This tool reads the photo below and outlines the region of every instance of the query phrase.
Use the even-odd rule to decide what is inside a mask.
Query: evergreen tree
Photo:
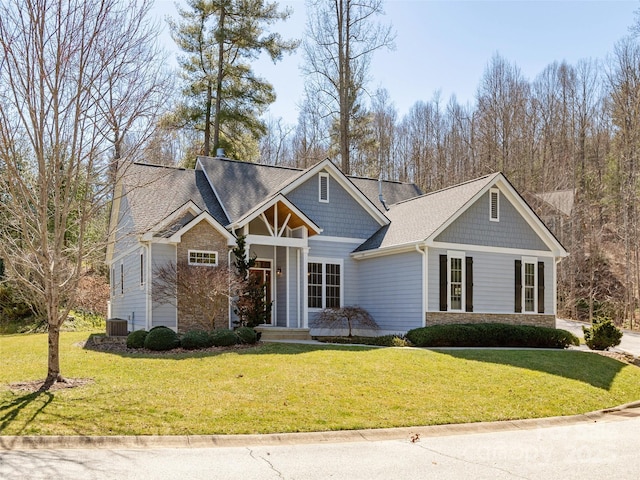
[[[188,0],[188,9],[179,10],[180,21],[169,20],[173,40],[185,54],[179,60],[185,83],[184,100],[174,113],[173,122],[175,126],[185,126],[204,132],[203,154],[208,155],[219,147],[235,150],[232,141],[239,132],[256,140],[265,133],[265,126],[259,117],[276,98],[271,84],[255,75],[249,63],[265,51],[274,62],[280,59],[284,53],[294,51],[298,42],[283,40],[279,34],[267,32],[265,27],[279,20],[285,20],[291,15],[289,10],[279,11],[277,3],[267,3],[262,0]]]

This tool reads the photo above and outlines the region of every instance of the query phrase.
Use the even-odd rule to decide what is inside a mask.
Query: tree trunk
[[[220,40],[218,46],[218,67],[216,85],[215,112],[214,113],[214,132],[213,147],[216,152],[220,144],[220,129],[222,94],[222,87],[224,75],[223,63],[224,61],[224,25],[226,13],[224,7],[222,7],[220,13],[219,23],[218,25]]]
[[[64,380],[60,372],[59,349],[59,345],[60,327],[57,319],[53,320],[53,322],[50,318],[48,336],[48,367],[47,376],[44,384],[43,389],[47,389],[56,382],[63,382]]]
[[[211,123],[212,96],[212,88],[210,83],[208,83],[207,88],[207,94],[205,109],[204,141],[203,152],[204,156],[209,156],[211,151],[210,145]]]

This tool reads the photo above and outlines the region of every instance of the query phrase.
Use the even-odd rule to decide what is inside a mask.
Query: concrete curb
[[[0,450],[67,449],[87,449],[98,448],[117,449],[174,448],[207,448],[290,445],[295,444],[366,442],[390,440],[402,440],[411,441],[412,439],[455,435],[488,433],[504,431],[525,430],[598,422],[604,419],[623,420],[630,415],[615,416],[633,409],[640,409],[640,400],[616,407],[578,415],[546,418],[461,424],[359,430],[249,435],[191,435],[169,436],[0,436]],[[634,412],[634,416],[640,416],[640,412]]]

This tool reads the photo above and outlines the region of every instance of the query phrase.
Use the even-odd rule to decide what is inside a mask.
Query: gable
[[[308,177],[302,183],[286,194],[286,198],[294,204],[317,225],[323,229],[323,235],[356,238],[368,238],[380,228],[380,224],[354,197],[352,193],[346,190],[330,171],[324,170]],[[328,201],[320,201],[319,175],[328,173]]]
[[[527,250],[550,251],[550,249],[511,202],[501,189],[499,200],[499,221],[490,221],[490,191],[486,191],[433,240],[436,242],[455,243],[493,247],[522,249]]]

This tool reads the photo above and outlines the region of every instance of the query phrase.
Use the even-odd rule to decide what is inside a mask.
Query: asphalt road
[[[640,333],[636,332],[631,332],[627,330],[623,330],[623,334],[620,345],[613,349],[623,351],[631,354],[637,357],[640,357]],[[581,338],[583,337],[582,326],[589,326],[589,324],[569,320],[557,319],[556,324],[556,328],[567,330]]]
[[[640,456],[637,449],[640,429],[640,409],[636,408],[607,415],[595,421],[586,421],[572,425],[552,426],[515,430],[441,436],[408,437],[395,440],[299,444],[290,441],[280,445],[250,445],[233,447],[191,448],[20,450],[0,451],[0,478],[14,480],[63,478],[67,480],[115,479],[136,480],[177,479],[307,480],[332,479],[367,480],[386,479],[565,479],[637,479],[640,471]]]

